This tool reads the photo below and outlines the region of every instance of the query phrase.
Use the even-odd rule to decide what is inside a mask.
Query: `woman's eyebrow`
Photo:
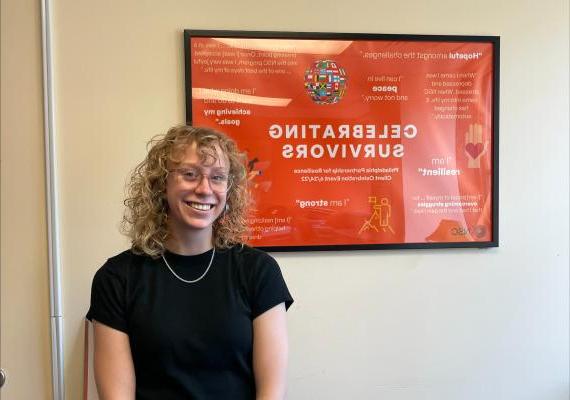
[[[181,168],[188,167],[193,168],[197,168],[201,165],[194,163],[182,162],[178,164],[177,167],[183,167]]]
[[[221,172],[228,173],[230,168],[226,168],[218,166],[205,166],[201,164],[183,162],[178,164],[177,168],[192,168],[201,170],[205,169],[209,169],[210,171],[217,172]]]

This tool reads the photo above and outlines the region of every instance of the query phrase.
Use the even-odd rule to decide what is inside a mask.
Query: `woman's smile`
[[[204,211],[208,211],[212,209],[214,206],[214,204],[202,203],[191,201],[185,201],[186,205],[196,210]]]

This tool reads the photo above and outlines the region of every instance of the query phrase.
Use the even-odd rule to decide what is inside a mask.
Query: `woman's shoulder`
[[[252,318],[256,317],[279,303],[284,302],[287,309],[292,304],[293,300],[289,292],[277,261],[269,254],[262,250],[253,248],[246,245],[240,245],[232,247],[229,251],[233,254],[236,261],[239,276],[243,278],[242,282],[248,294],[248,301],[252,308]]]
[[[251,247],[245,244],[238,244],[226,250],[229,255],[227,259],[231,267],[237,269],[242,275],[251,277],[263,275],[272,271],[280,270],[278,263],[271,255],[262,250]]]
[[[257,264],[272,263],[276,263],[275,259],[269,254],[262,250],[255,248],[251,247],[246,244],[237,244],[226,250],[230,255],[231,257],[249,264],[252,263]]]
[[[105,263],[101,266],[97,272],[97,274],[109,274],[121,276],[125,276],[127,272],[132,266],[141,264],[148,256],[134,253],[131,248],[124,251],[108,258]]]

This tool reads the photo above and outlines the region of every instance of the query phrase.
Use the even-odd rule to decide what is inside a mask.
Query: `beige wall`
[[[291,342],[290,399],[299,400],[360,398],[397,400],[568,399],[568,236],[568,65],[568,3],[564,0],[533,2],[483,0],[478,2],[437,0],[367,1],[194,2],[185,0],[156,2],[128,0],[92,2],[57,0],[54,7],[56,90],[64,280],[65,357],[67,399],[81,397],[82,323],[93,273],[104,260],[127,245],[116,229],[121,216],[123,187],[128,172],[143,156],[147,138],[184,119],[182,28],[501,35],[500,208],[501,245],[498,249],[276,254],[297,301],[289,314]]]
[[[2,400],[23,399],[51,399],[51,373],[49,347],[49,291],[46,241],[42,93],[42,82],[40,2],[33,0],[1,0],[1,109],[0,113],[1,147],[1,249],[0,290],[1,296],[0,365],[9,374],[6,384],[0,391]]]

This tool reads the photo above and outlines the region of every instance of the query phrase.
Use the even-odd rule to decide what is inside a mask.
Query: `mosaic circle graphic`
[[[347,76],[345,70],[334,61],[330,60],[317,60],[305,72],[305,79],[304,84],[308,94],[315,103],[320,104],[333,104],[339,102],[344,96],[347,86]]]

